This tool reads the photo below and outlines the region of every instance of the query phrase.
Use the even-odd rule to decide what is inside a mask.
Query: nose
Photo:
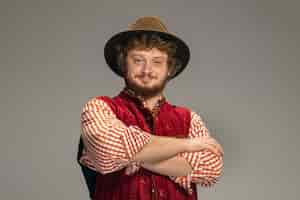
[[[150,63],[147,61],[143,64],[142,68],[142,72],[146,74],[151,73],[152,72],[152,68]]]

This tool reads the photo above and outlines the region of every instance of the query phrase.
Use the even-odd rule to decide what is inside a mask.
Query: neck
[[[153,109],[157,103],[158,101],[162,99],[164,95],[163,94],[159,94],[154,96],[148,97],[144,97],[143,96],[144,100],[145,105],[144,106],[151,110],[153,110]]]
[[[143,103],[144,107],[148,108],[149,110],[153,110],[153,109],[157,104],[159,101],[165,99],[163,92],[158,93],[154,95],[144,95],[140,94],[133,90],[127,87],[125,87],[125,90],[131,95],[137,98]]]

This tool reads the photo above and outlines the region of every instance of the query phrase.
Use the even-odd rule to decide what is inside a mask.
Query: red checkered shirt
[[[111,109],[104,101],[97,98],[93,98],[84,105],[81,115],[81,127],[83,139],[85,146],[80,162],[85,165],[103,174],[114,172],[126,167],[137,152],[138,153],[150,140],[150,135],[136,126],[127,126],[117,118],[115,114]],[[197,152],[190,152],[182,153],[178,155],[185,158],[192,168],[192,172],[186,176],[174,177],[169,177],[174,181],[191,193],[191,182],[205,186],[210,186],[215,183],[221,175],[223,167],[223,158],[207,150],[202,150]],[[200,137],[211,137],[209,132],[200,116],[194,112],[191,112],[191,119],[189,131],[189,138]]]

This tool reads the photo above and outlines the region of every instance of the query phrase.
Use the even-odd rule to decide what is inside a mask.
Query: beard
[[[165,87],[168,80],[167,78],[164,79],[152,86],[144,86],[137,84],[137,83],[126,76],[125,78],[125,82],[126,86],[127,87],[135,92],[136,94],[145,98],[148,98],[153,97],[159,94],[161,94]]]

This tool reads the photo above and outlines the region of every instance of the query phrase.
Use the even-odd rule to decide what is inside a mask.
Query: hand
[[[206,137],[204,138],[194,138],[188,139],[188,147],[187,151],[190,152],[198,151],[206,149],[211,151],[216,154],[223,157],[224,153],[222,146],[213,138],[211,137]]]
[[[125,174],[129,176],[134,174],[135,173],[140,169],[140,165],[136,163],[132,163],[128,165],[125,170]]]

